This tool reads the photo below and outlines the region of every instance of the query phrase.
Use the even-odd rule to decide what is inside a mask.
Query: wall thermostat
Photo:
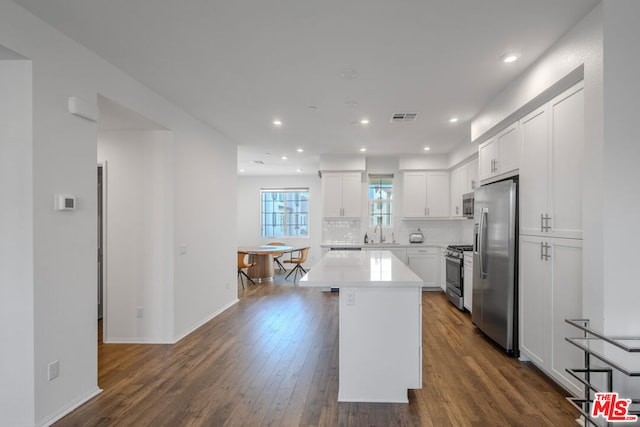
[[[55,211],[71,211],[76,209],[76,199],[74,196],[62,195],[55,195]]]

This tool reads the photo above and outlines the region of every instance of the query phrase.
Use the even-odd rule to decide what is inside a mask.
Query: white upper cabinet
[[[582,238],[582,197],[584,130],[584,109],[583,86],[579,83],[521,120],[523,160],[520,170],[520,234],[573,238]]]
[[[519,168],[520,158],[521,153],[520,148],[521,141],[518,121],[499,133],[494,137],[479,146],[479,177],[480,181],[490,181],[496,179],[513,175]]]
[[[451,194],[450,199],[450,213],[451,217],[463,217],[462,206],[462,195],[473,191],[478,184],[478,160],[474,159],[474,160],[455,169],[451,172],[450,179]]]
[[[465,165],[456,169],[451,172],[450,182],[451,190],[451,198],[450,215],[453,217],[462,217],[462,196],[465,192],[465,188],[467,179],[467,170]]]
[[[403,217],[412,218],[426,217],[426,201],[427,189],[426,172],[418,171],[403,172]]]
[[[427,217],[449,217],[450,190],[450,181],[449,172],[445,171],[440,172],[427,172]]]
[[[478,177],[479,169],[479,163],[477,159],[475,159],[468,163],[466,167],[467,171],[467,184],[466,191],[462,194],[466,193],[471,192],[479,186],[479,175]]]
[[[322,177],[323,203],[323,218],[360,219],[362,212],[362,174],[359,172],[323,172]]]
[[[449,186],[449,172],[445,171],[407,171],[403,173],[403,216],[406,218],[434,218],[449,217],[449,205],[450,201]]]

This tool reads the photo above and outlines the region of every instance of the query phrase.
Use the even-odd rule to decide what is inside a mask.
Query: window
[[[309,188],[297,188],[295,189],[261,189],[261,237],[293,237],[308,236],[308,200]]]
[[[384,227],[388,227],[392,226],[393,210],[392,211],[393,199],[393,175],[369,175],[369,204],[370,208],[369,215],[369,219],[370,227],[374,227],[380,225]]]

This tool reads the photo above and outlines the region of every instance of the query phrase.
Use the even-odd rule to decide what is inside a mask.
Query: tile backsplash
[[[473,239],[473,220],[468,219],[442,220],[404,220],[395,218],[394,226],[384,228],[383,232],[386,242],[392,242],[392,235],[398,243],[404,244],[408,243],[409,234],[420,228],[425,237],[425,242],[432,243],[471,244]],[[323,220],[323,243],[332,244],[359,244],[363,242],[365,233],[377,242],[379,238],[379,233],[374,233],[374,228],[370,227],[367,221],[353,220]]]

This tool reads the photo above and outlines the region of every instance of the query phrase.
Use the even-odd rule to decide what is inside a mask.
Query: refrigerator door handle
[[[486,236],[485,232],[486,224],[486,219],[488,215],[488,208],[482,208],[480,215],[478,246],[478,250],[480,269],[480,278],[486,278],[487,274],[485,270],[484,252],[486,245]]]

